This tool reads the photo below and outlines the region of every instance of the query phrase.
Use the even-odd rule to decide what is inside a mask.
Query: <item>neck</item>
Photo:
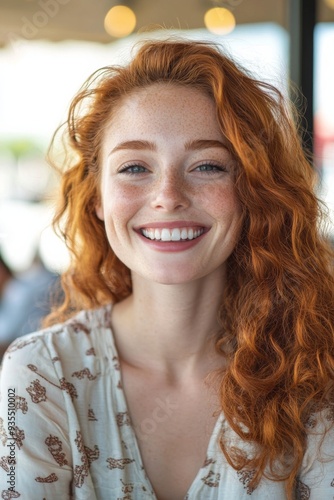
[[[219,271],[198,281],[180,285],[165,285],[146,281],[137,275],[133,275],[133,292],[131,296],[115,306],[112,321],[118,349],[121,357],[124,361],[132,366],[149,369],[164,374],[168,377],[185,378],[194,376],[195,371],[202,377],[204,372],[208,372],[222,363],[223,358],[215,352],[215,337],[219,330],[217,318],[219,308],[222,300],[224,279],[223,273]]]

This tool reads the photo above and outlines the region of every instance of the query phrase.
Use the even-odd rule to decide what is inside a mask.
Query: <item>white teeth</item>
[[[169,229],[167,229],[163,228],[161,232],[161,240],[164,241],[171,241],[171,234]]]
[[[142,231],[144,235],[145,236],[150,239],[154,239],[154,230],[148,229],[143,229],[143,231]]]
[[[191,240],[197,238],[203,234],[204,230],[203,228],[199,229],[187,228],[174,228],[171,230],[167,228],[160,229],[146,228],[141,230],[142,234],[147,238],[151,240],[159,240],[168,242],[169,241],[174,241]]]
[[[172,238],[171,236],[172,241],[179,241],[181,238],[181,234],[180,229],[176,228],[175,227],[172,231]]]

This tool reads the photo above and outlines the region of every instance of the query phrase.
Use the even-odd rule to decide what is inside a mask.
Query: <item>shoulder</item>
[[[59,358],[66,357],[73,355],[77,358],[81,357],[89,352],[93,353],[97,343],[102,351],[104,348],[99,345],[105,341],[108,334],[112,349],[114,349],[114,344],[110,325],[111,305],[97,309],[91,310],[83,310],[65,322],[57,324],[39,331],[19,337],[9,346],[4,356],[4,364],[14,360],[14,364],[37,358],[48,358],[53,362]]]
[[[328,494],[334,495],[334,404],[328,404],[328,406],[320,411],[312,415],[307,424],[307,442],[304,457],[299,476],[299,482],[302,487],[314,493],[312,498],[329,498]]]
[[[332,459],[334,459],[334,401],[323,406],[322,410],[311,415],[307,423],[307,451],[306,456],[311,456],[314,458],[318,458],[328,452],[332,455]]]

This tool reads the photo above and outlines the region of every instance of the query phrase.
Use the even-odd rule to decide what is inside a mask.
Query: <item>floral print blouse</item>
[[[10,347],[4,357],[1,376],[0,413],[0,499],[45,500],[61,499],[90,500],[157,500],[144,469],[135,433],[130,420],[123,389],[118,357],[110,325],[110,306],[92,311],[84,311],[65,323],[17,339]],[[254,491],[249,487],[252,471],[235,471],[226,461],[219,448],[218,439],[222,431],[227,439],[237,439],[221,414],[210,439],[206,458],[184,500],[252,500],[285,500],[284,484],[264,479]],[[296,486],[295,498],[301,500],[334,500],[334,431],[330,430],[322,440],[323,429],[333,423],[333,415],[328,411],[320,423],[315,420],[311,422],[307,450]],[[322,458],[319,459],[319,445]]]

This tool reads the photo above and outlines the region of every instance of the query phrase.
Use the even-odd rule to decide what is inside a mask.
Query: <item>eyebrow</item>
[[[151,142],[142,140],[133,140],[129,141],[121,142],[110,151],[109,155],[118,151],[123,150],[155,150],[156,148],[155,144]]]
[[[130,141],[125,141],[120,143],[116,146],[110,151],[109,155],[121,150],[149,150],[154,151],[157,149],[155,143],[149,141],[141,140],[132,140]],[[227,146],[221,141],[217,140],[211,140],[202,139],[198,140],[192,141],[186,143],[185,146],[186,151],[195,150],[200,150],[212,148],[219,148],[227,150]]]
[[[201,140],[190,141],[192,142],[187,142],[185,145],[186,150],[200,150],[212,148],[222,148],[226,150],[227,150],[227,146],[221,141],[217,140],[213,140],[199,139]]]

